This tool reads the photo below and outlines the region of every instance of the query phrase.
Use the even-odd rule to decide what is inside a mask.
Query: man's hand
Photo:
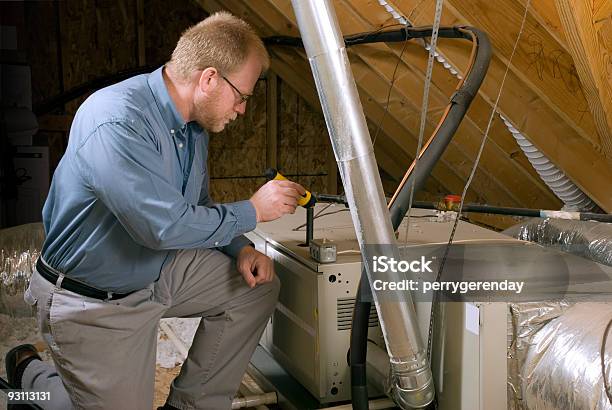
[[[257,222],[265,222],[274,220],[288,213],[294,213],[297,206],[297,202],[300,197],[306,193],[305,189],[300,185],[294,182],[286,180],[271,180],[262,186],[250,199],[256,211],[257,217]]]
[[[273,280],[275,274],[272,260],[265,255],[259,252],[249,245],[242,248],[237,257],[237,268],[250,288],[253,288],[257,285],[270,282]]]

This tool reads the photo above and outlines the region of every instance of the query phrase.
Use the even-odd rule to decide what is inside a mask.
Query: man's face
[[[241,115],[245,113],[247,103],[243,97],[251,95],[261,72],[261,64],[256,56],[252,54],[247,59],[240,70],[233,73],[225,73],[217,72],[215,75],[216,79],[215,86],[208,90],[206,95],[201,95],[196,98],[194,110],[194,119],[201,126],[208,131],[216,133],[222,131],[228,123],[236,119],[239,114]]]

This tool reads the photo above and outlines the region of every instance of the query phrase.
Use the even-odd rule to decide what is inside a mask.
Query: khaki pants
[[[37,403],[46,409],[66,410],[71,408],[91,410],[152,409],[153,399],[158,321],[163,317],[202,317],[187,358],[171,387],[168,403],[180,409],[229,409],[251,356],[276,303],[280,286],[277,277],[273,282],[250,289],[237,271],[233,260],[215,249],[178,251],[173,260],[166,263],[157,282],[120,300],[107,302],[82,296],[57,287],[35,273],[25,296],[27,302],[37,306],[40,331],[51,352],[55,365],[35,360],[26,368],[22,381],[24,389],[50,392],[51,401]]]

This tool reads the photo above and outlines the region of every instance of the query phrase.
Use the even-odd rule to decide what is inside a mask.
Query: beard
[[[235,119],[235,115],[225,114],[226,110],[224,110],[220,103],[221,100],[219,92],[215,92],[209,99],[196,101],[194,109],[194,120],[203,128],[209,132],[217,133],[223,131],[227,123]]]

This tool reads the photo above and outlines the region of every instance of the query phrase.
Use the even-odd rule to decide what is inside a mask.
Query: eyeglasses
[[[239,104],[245,103],[252,95],[250,94],[244,94],[235,86],[223,75],[220,76],[236,91],[240,98],[239,99]]]

